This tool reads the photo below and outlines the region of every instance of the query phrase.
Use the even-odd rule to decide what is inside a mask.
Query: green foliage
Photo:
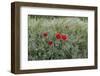
[[[28,60],[43,60],[60,59],[68,59],[83,58],[87,58],[88,56],[87,42],[88,42],[87,38],[88,34],[87,36],[88,19],[85,17],[65,17],[49,16],[35,16],[29,15],[28,18]],[[57,40],[55,36],[55,35],[57,32],[61,32],[60,33],[68,35],[68,41]],[[50,41],[51,39],[54,45],[52,46],[48,45],[48,41]],[[46,39],[43,35],[44,32],[48,32],[48,35]],[[55,45],[58,44],[58,46]]]

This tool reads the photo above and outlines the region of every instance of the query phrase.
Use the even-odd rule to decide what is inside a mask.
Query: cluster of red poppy
[[[59,33],[56,33],[55,36],[57,40],[61,40],[66,41],[68,40],[68,35]],[[52,46],[53,45],[53,41],[51,39],[49,42],[48,40],[48,45]],[[48,32],[44,32],[43,35],[43,36],[47,38],[48,36]]]
[[[64,34],[57,33],[55,34],[56,38],[56,39],[61,40],[67,41],[68,39],[68,35]]]

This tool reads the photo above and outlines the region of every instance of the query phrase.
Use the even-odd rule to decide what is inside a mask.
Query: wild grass
[[[61,59],[70,59],[83,58],[87,58],[88,56],[88,48],[87,50],[88,43],[87,45],[88,39],[87,41],[88,35],[87,31],[88,27],[88,19],[85,17],[67,17],[51,16],[35,16],[29,15],[28,18],[28,60],[44,60]],[[56,36],[57,33],[63,34],[67,36],[67,40],[57,39]],[[51,42],[51,43],[48,42],[52,41]]]

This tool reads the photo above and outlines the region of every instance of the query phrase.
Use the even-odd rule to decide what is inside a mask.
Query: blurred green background
[[[76,17],[54,16],[49,16],[28,15],[28,60],[45,60],[62,59],[72,59],[83,58],[87,58],[88,56],[88,18],[86,17]],[[57,40],[56,36],[54,35],[57,33],[59,33],[64,34],[68,36],[68,40],[67,41]],[[52,41],[52,46],[51,46],[47,43],[50,41]],[[44,33],[46,33],[46,37],[45,38]]]

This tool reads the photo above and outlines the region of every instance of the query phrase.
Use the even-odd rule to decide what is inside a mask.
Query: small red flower
[[[54,42],[50,41],[49,40],[48,45],[52,46],[54,44],[52,43]]]
[[[68,40],[68,36],[64,34],[61,35],[62,39],[62,40],[67,41]]]
[[[49,36],[48,35],[48,32],[44,32],[43,35],[45,37]]]
[[[55,35],[57,39],[61,39],[61,34],[60,33],[56,33],[56,35]]]

